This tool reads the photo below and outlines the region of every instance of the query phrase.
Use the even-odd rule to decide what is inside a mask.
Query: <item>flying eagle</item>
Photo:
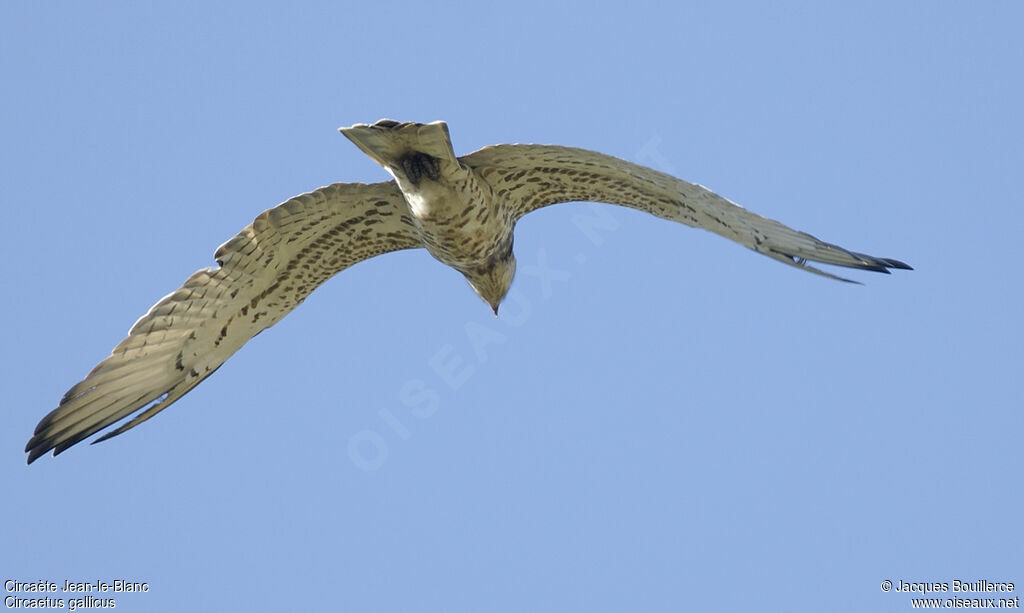
[[[460,158],[455,155],[445,122],[422,124],[382,120],[372,125],[358,124],[340,131],[393,176],[394,181],[370,184],[338,183],[295,197],[263,213],[215,252],[216,267],[196,271],[180,288],[163,298],[135,323],[124,340],[80,382],[66,393],[57,407],[40,421],[25,449],[29,464],[52,449],[55,456],[87,437],[141,410],[133,419],[93,441],[98,442],[129,430],[171,405],[207,377],[256,334],[278,322],[323,282],[348,267],[382,253],[423,247],[438,260],[463,274],[475,291],[496,313],[515,276],[514,226],[523,215],[547,205],[575,201],[595,201],[626,206],[693,227],[706,229],[786,264],[838,280],[849,281],[807,265],[808,261],[888,273],[888,269],[911,269],[903,262],[849,251],[750,212],[703,187],[621,159],[586,150],[559,146],[514,144],[490,146]]]

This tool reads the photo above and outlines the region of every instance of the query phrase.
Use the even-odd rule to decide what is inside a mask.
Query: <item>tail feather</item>
[[[348,138],[365,153],[388,170],[401,169],[403,162],[412,154],[425,154],[443,163],[457,163],[446,122],[437,121],[427,124],[404,122],[383,119],[372,125],[358,124],[345,128],[340,128],[340,132]]]

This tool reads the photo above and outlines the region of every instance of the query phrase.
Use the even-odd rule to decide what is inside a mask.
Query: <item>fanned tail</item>
[[[372,125],[356,124],[348,128],[341,128],[340,131],[370,157],[385,168],[396,180],[408,199],[410,190],[415,190],[424,178],[437,182],[443,175],[458,171],[461,166],[454,153],[446,124],[440,121],[426,124],[408,122],[404,123],[383,119]]]
[[[358,124],[338,130],[379,164],[388,169],[401,169],[411,154],[424,154],[441,162],[457,163],[446,122],[437,121],[427,124],[408,122],[398,122],[387,119],[382,119],[372,125]]]

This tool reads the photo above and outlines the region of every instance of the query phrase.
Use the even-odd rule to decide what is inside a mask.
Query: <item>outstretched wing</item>
[[[127,337],[80,382],[67,391],[58,407],[41,420],[26,447],[29,464],[52,449],[56,455],[98,431],[148,406],[130,421],[95,441],[104,440],[138,425],[177,400],[213,372],[254,335],[278,322],[325,280],[349,266],[379,254],[421,246],[398,186],[390,182],[373,184],[336,184],[296,197],[259,215],[250,225],[220,247],[214,255],[219,267],[201,270],[189,277],[181,288],[163,298],[135,323]]]
[[[784,263],[837,280],[851,281],[806,265],[810,261],[887,273],[889,269],[911,269],[908,265],[897,260],[876,257],[850,251],[751,212],[703,187],[618,158],[582,149],[542,145],[499,145],[484,148],[461,158],[461,162],[472,168],[493,188],[494,196],[514,209],[516,219],[534,210],[551,204],[574,201],[593,201],[621,205],[648,212],[663,218],[711,231]]]

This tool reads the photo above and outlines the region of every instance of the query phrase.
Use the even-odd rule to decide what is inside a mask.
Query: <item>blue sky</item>
[[[221,610],[457,611],[908,610],[909,596],[880,590],[882,581],[1013,581],[1024,586],[1024,532],[1020,519],[1022,326],[1020,173],[1024,163],[1022,8],[1014,3],[632,3],[617,9],[550,3],[463,6],[294,4],[4,3],[0,10],[0,173],[4,218],[3,372],[8,424],[0,435],[0,467],[6,486],[0,510],[3,579],[148,581],[149,593],[118,596],[118,608],[152,611]],[[420,251],[386,255],[343,272],[169,410],[124,436],[25,466],[22,447],[40,417],[123,337],[132,322],[194,271],[213,264],[212,252],[263,209],[332,181],[384,181],[386,173],[335,131],[340,126],[381,119],[448,122],[458,154],[503,141],[550,143],[590,148],[646,164],[702,184],[759,213],[855,250],[906,260],[917,269],[890,276],[852,272],[864,287],[837,283],[793,270],[708,233],[614,207],[563,205],[532,214],[517,226],[518,304],[496,321],[459,275]],[[606,215],[597,236],[580,231],[578,215]],[[429,390],[432,403],[408,406],[409,389]],[[462,378],[442,376],[453,360]]]

